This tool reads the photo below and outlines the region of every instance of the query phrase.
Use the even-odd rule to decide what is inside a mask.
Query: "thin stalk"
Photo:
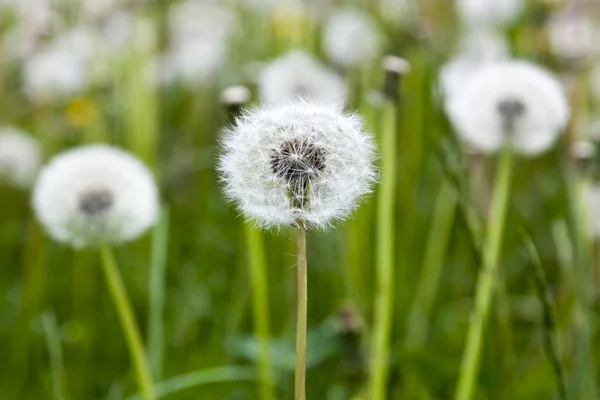
[[[155,226],[152,238],[152,243],[151,258],[149,276],[149,306],[148,313],[149,317],[148,322],[148,356],[154,380],[157,380],[161,378],[163,368],[164,348],[164,327],[163,314],[165,303],[165,277],[167,258],[169,219],[169,213],[167,208],[163,207],[160,214],[159,223]]]
[[[55,316],[53,313],[45,312],[41,317],[42,327],[46,341],[51,370],[53,400],[63,400],[65,397],[63,393],[62,374],[63,369],[62,362],[62,353],[60,343],[60,335]]]
[[[254,228],[251,224],[247,223],[245,226],[245,238],[252,293],[252,300],[253,316],[255,335],[258,345],[258,374],[260,378],[260,389],[261,399],[266,400],[271,400],[275,399],[275,394],[273,386],[273,381],[270,358],[270,329],[268,301],[268,290],[266,264],[264,250],[264,241],[261,232]]]
[[[307,320],[307,271],[306,248],[306,230],[301,227],[297,232],[297,318],[296,341],[295,387],[295,400],[306,400],[305,392],[306,360],[306,342]]]
[[[479,272],[474,306],[472,312],[455,396],[455,400],[468,400],[472,399],[479,368],[483,331],[489,317],[493,294],[495,289],[494,284],[498,273],[500,253],[506,218],[513,164],[513,156],[511,147],[506,146],[501,153],[495,179],[485,241],[483,249],[483,265]]]
[[[150,370],[139,329],[135,320],[133,309],[127,295],[126,290],[116,263],[112,248],[105,244],[101,249],[103,271],[105,275],[111,296],[125,334],[126,340],[135,370],[139,388],[142,393],[144,400],[155,400]]]
[[[396,105],[390,102],[384,109],[383,128],[381,136],[381,180],[377,202],[377,215],[376,274],[376,289],[374,323],[371,347],[372,355],[370,366],[370,400],[382,400],[386,398],[385,393],[388,376],[389,345],[393,311],[394,275],[395,219],[394,213],[396,170],[396,124],[397,112]]]
[[[431,226],[429,232],[420,278],[411,310],[409,314],[407,332],[404,344],[404,349],[413,349],[424,346],[429,328],[430,316],[431,312],[442,274],[444,257],[457,205],[458,195],[456,190],[450,181],[443,179],[437,198]]]

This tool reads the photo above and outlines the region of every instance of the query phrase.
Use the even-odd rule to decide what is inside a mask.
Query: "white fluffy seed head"
[[[505,26],[516,18],[520,13],[524,6],[524,0],[455,0],[456,10],[463,24],[467,26]]]
[[[28,188],[33,182],[41,164],[42,153],[40,144],[36,139],[31,136],[12,127],[4,127],[0,129],[0,180],[19,188]]]
[[[258,81],[261,100],[267,104],[276,104],[301,98],[320,103],[341,103],[347,100],[347,88],[344,80],[333,71],[322,65],[305,52],[299,51],[292,51],[276,59],[264,67],[261,72]]]
[[[34,187],[32,202],[37,218],[55,240],[69,244],[74,247],[83,247],[96,246],[103,243],[119,243],[136,239],[156,222],[158,210],[158,197],[157,190],[152,174],[136,157],[122,150],[105,145],[92,145],[67,151],[55,157],[42,169]]]
[[[372,137],[364,131],[361,119],[357,116],[344,114],[340,107],[297,101],[270,107],[266,106],[249,111],[237,120],[236,125],[222,140],[223,152],[218,163],[226,196],[236,204],[242,215],[263,228],[280,228],[287,225],[295,225],[325,229],[331,226],[334,222],[346,219],[359,204],[362,199],[370,193],[377,179],[377,170],[374,164],[376,157],[376,147]]]
[[[600,29],[596,21],[590,16],[579,11],[574,10],[572,11],[566,11],[556,14],[549,20],[547,28],[550,49],[554,55],[568,59],[577,59],[598,56],[598,42],[600,39]]]
[[[489,152],[497,151],[507,142],[519,153],[533,155],[543,152],[553,144],[568,121],[569,109],[566,97],[559,81],[547,71],[533,64],[522,61],[506,61],[483,67],[465,85],[461,91],[452,96],[447,106],[447,110],[455,128],[462,139],[480,151]]]
[[[351,68],[374,60],[380,53],[380,39],[375,24],[366,14],[353,10],[342,10],[333,14],[328,21],[324,29],[323,36],[323,48],[329,59],[334,63],[345,68]]]

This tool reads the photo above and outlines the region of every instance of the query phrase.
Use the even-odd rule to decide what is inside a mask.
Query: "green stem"
[[[254,327],[259,350],[258,355],[258,371],[260,379],[260,391],[262,400],[271,400],[275,399],[270,359],[270,330],[268,300],[268,293],[266,263],[265,259],[263,238],[261,232],[254,228],[251,224],[247,223],[245,226],[245,237],[252,292],[252,300]]]
[[[52,386],[53,400],[62,400],[66,397],[63,395],[62,374],[63,367],[62,364],[62,353],[60,343],[59,330],[54,313],[44,312],[41,317],[42,328],[45,335],[51,370]]]
[[[169,219],[169,213],[167,208],[163,207],[161,211],[159,223],[155,226],[152,238],[152,252],[150,266],[149,295],[148,346],[148,356],[154,379],[159,380],[162,374],[164,349],[163,345],[164,339],[164,327],[163,314],[165,303],[165,277],[167,258]]]
[[[444,258],[456,209],[458,197],[456,190],[448,180],[444,179],[440,188],[430,229],[424,257],[421,275],[417,288],[415,298],[409,314],[407,332],[404,344],[405,349],[415,349],[424,346],[429,329],[430,315],[441,278]]]
[[[296,342],[295,384],[295,400],[306,400],[305,389],[306,361],[306,342],[307,320],[307,271],[306,248],[306,230],[299,228],[297,234],[297,319]]]
[[[388,372],[389,345],[393,311],[394,276],[395,218],[394,213],[396,166],[396,120],[397,112],[395,104],[390,103],[384,109],[383,129],[381,139],[382,158],[381,163],[381,180],[377,202],[376,289],[374,324],[371,347],[372,355],[370,366],[370,400],[385,400],[385,389],[387,384]]]
[[[494,289],[494,283],[498,272],[500,253],[508,204],[513,162],[512,149],[507,145],[501,153],[497,169],[494,190],[492,196],[488,225],[483,252],[483,265],[479,272],[474,306],[471,316],[469,326],[455,398],[457,400],[468,400],[472,399],[479,368],[483,331],[489,316]]]
[[[136,379],[144,400],[154,400],[153,385],[148,362],[139,330],[135,320],[133,309],[127,296],[125,288],[113,254],[112,248],[107,245],[103,245],[101,251],[103,270],[105,275],[111,296],[125,334],[127,343],[136,373]]]

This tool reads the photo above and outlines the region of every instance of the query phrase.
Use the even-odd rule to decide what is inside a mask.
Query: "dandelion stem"
[[[111,247],[105,244],[101,249],[102,263],[104,272],[112,299],[125,334],[127,343],[136,373],[136,379],[144,400],[153,400],[155,399],[150,371],[143,345],[140,332],[135,320],[133,309],[129,300]]]
[[[497,167],[485,241],[483,249],[483,265],[479,272],[476,290],[474,306],[472,310],[457,388],[455,400],[467,400],[472,399],[479,368],[483,331],[489,316],[494,290],[494,283],[498,272],[500,253],[506,217],[512,172],[513,158],[512,149],[506,145],[500,156],[499,163]]]
[[[262,233],[255,228],[248,222],[245,226],[245,235],[246,247],[251,284],[253,315],[255,335],[258,343],[258,374],[260,378],[260,391],[262,400],[274,400],[275,396],[270,359],[270,330],[268,300],[268,292],[266,272],[266,264],[264,252],[264,243]]]
[[[164,336],[164,329],[163,312],[165,304],[165,275],[167,259],[168,236],[169,222],[169,214],[167,206],[161,209],[159,223],[155,226],[152,238],[152,253],[150,265],[149,290],[148,327],[148,356],[154,379],[159,380],[162,374],[164,346],[163,348]]]
[[[387,382],[389,345],[393,311],[394,275],[394,247],[395,242],[394,227],[394,213],[396,170],[396,124],[397,112],[396,105],[390,102],[384,109],[383,128],[381,139],[382,158],[381,165],[381,180],[377,205],[377,231],[375,316],[372,341],[371,345],[372,353],[370,368],[370,400],[382,400],[386,398],[385,389]]]
[[[297,320],[296,343],[295,387],[295,400],[305,400],[306,351],[307,312],[307,271],[306,248],[306,231],[300,224],[297,234]]]

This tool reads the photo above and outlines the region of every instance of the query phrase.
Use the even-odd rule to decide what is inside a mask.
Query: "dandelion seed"
[[[520,13],[524,6],[524,0],[455,0],[456,10],[464,25],[469,26],[505,26],[516,18]]]
[[[275,104],[300,98],[320,103],[341,103],[347,100],[347,90],[344,80],[334,72],[319,63],[303,51],[293,51],[275,60],[263,68],[259,77],[259,88],[261,100],[267,104]]]
[[[14,186],[21,188],[28,188],[33,182],[41,163],[41,147],[37,140],[21,131],[11,127],[0,128],[0,181],[4,181]]]
[[[42,170],[35,185],[32,202],[38,219],[54,239],[78,247],[96,246],[105,243],[119,243],[135,239],[155,223],[157,217],[158,201],[157,189],[151,174],[139,160],[125,151],[105,145],[93,145],[70,150],[55,157]]]
[[[237,120],[237,126],[230,131],[223,141],[223,152],[219,165],[226,195],[235,202],[242,214],[264,228],[278,228],[299,223],[304,226],[325,229],[337,221],[345,219],[357,206],[360,200],[370,193],[378,177],[374,162],[376,152],[372,137],[363,131],[361,119],[354,115],[344,115],[338,107],[321,105],[300,101],[272,107],[259,108],[248,112]]]
[[[462,90],[451,98],[447,107],[449,115],[458,133],[467,143],[484,152],[494,152],[506,143],[510,143],[516,152],[533,155],[545,151],[553,144],[568,121],[569,111],[567,100],[559,81],[541,67],[522,61],[509,61],[487,66],[478,71]]]
[[[375,25],[366,14],[353,10],[343,10],[333,14],[328,21],[324,29],[323,36],[323,45],[325,52],[330,60],[334,63],[345,68],[352,68],[362,64],[369,63],[378,57],[380,53],[380,39]]]

